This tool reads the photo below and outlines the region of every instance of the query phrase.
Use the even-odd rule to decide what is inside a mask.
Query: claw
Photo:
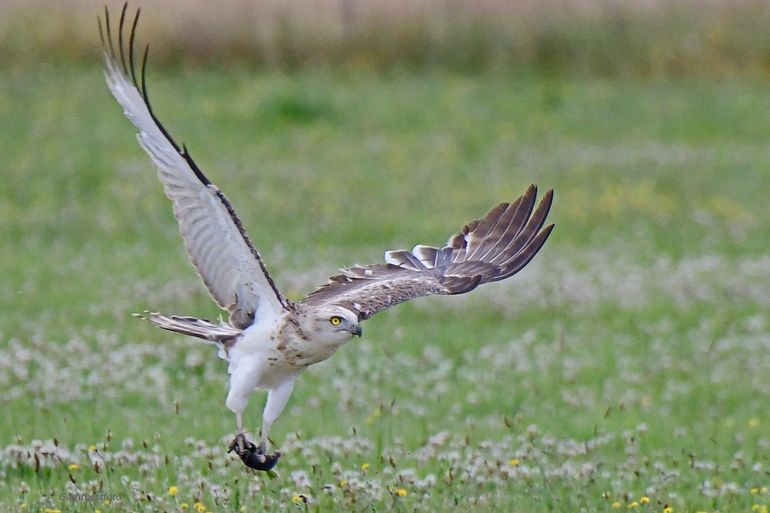
[[[251,468],[262,471],[269,471],[276,465],[281,454],[278,450],[272,454],[267,454],[263,445],[257,446],[253,443],[248,441],[242,433],[239,433],[231,443],[230,442],[228,453],[234,451],[241,459],[244,464]]]
[[[239,432],[229,445],[228,449],[228,453],[235,451],[239,455],[247,450],[249,442],[247,440],[245,436],[242,432]]]

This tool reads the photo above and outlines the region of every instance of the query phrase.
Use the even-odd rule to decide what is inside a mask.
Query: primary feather
[[[153,113],[145,83],[146,50],[141,71],[141,84],[137,79],[134,55],[134,37],[140,11],[138,9],[131,25],[128,48],[123,42],[126,25],[126,6],[123,7],[118,27],[118,46],[113,44],[109,14],[105,9],[106,44],[103,33],[103,42],[107,84],[127,117],[139,131],[136,137],[156,165],[165,194],[171,201],[184,243],[191,260],[216,303],[230,312],[232,325],[243,328],[251,324],[258,308],[270,309],[275,312],[287,308],[287,301],[278,290],[268,273],[257,250],[247,235],[233,208],[222,192],[208,179],[189,154],[186,148],[177,144]]]
[[[313,292],[300,303],[304,305],[336,304],[354,310],[362,321],[386,308],[411,299],[432,294],[454,295],[469,292],[481,284],[504,279],[521,270],[538,252],[552,231],[554,224],[541,229],[552,204],[553,190],[548,190],[533,213],[537,192],[536,186],[531,185],[524,194],[511,203],[500,203],[483,218],[469,222],[461,231],[450,238],[446,247],[438,248],[419,244],[411,252],[406,250],[386,251],[384,264],[352,267],[331,278],[328,283]]]

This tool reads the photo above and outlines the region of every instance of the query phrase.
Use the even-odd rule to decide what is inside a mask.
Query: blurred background
[[[256,0],[225,0],[215,3],[198,0],[170,0],[160,5],[146,4],[141,34],[153,43],[155,64],[177,61],[185,64],[234,65],[263,69],[292,69],[327,66],[383,71],[394,69],[436,69],[470,73],[482,71],[533,72],[564,76],[598,76],[677,77],[695,75],[723,77],[735,74],[761,76],[768,72],[770,44],[764,34],[770,18],[766,1],[758,0],[650,0],[636,1],[610,0],[424,0],[419,2],[399,0],[299,0],[291,2]],[[0,7],[0,40],[6,64],[36,61],[50,62],[61,59],[91,61],[97,53],[92,21],[104,4],[96,0],[5,0]]]
[[[305,507],[321,511],[353,510],[440,511],[604,511],[645,507],[663,512],[768,510],[770,303],[770,117],[770,1],[449,0],[199,1],[131,2],[142,10],[136,44],[150,44],[147,83],[157,116],[233,203],[274,277],[292,299],[298,299],[343,265],[380,262],[384,250],[438,244],[498,202],[516,198],[531,183],[557,191],[549,220],[558,225],[540,254],[521,274],[465,296],[414,301],[367,320],[364,337],[301,376],[288,409],[271,432],[284,454],[277,479],[247,473],[225,451],[234,423],[223,405],[227,373],[210,348],[152,328],[129,315],[147,309],[216,319],[219,314],[189,263],[154,170],[104,83],[96,18],[104,14],[102,1],[3,0],[0,7],[0,401],[7,414],[0,417],[0,511],[89,511],[94,505],[62,500],[60,494],[107,490],[121,499],[99,507],[103,511],[239,511]],[[256,394],[247,412],[249,428],[258,427],[262,395]],[[123,4],[107,2],[114,24]]]

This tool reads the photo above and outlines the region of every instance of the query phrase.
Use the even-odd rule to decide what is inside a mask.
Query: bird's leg
[[[244,453],[248,452],[250,443],[246,438],[243,428],[243,422],[242,418],[244,414],[240,411],[236,413],[237,432],[235,437],[230,444],[228,452],[235,451],[239,456]]]
[[[282,383],[277,387],[269,390],[267,399],[263,413],[263,422],[260,431],[260,439],[259,448],[262,452],[266,451],[267,447],[269,431],[274,423],[282,413],[289,399],[292,392],[295,379],[295,376],[292,377]]]
[[[246,439],[242,429],[242,410],[232,409],[235,411],[238,430],[236,437],[230,445],[230,451],[235,451],[246,466],[258,470],[267,471],[272,469],[277,463],[281,455],[278,451],[272,454],[266,453],[269,430],[284,409],[292,392],[295,376],[292,376],[277,387],[269,391],[267,400],[263,414],[263,424],[260,434],[260,442],[258,446]]]
[[[258,445],[257,446],[257,450],[262,453],[266,453],[267,449],[267,443],[268,441],[264,425],[260,430],[260,440]]]
[[[235,444],[237,444],[238,453],[242,452],[246,450],[246,445],[247,441],[244,433],[243,424],[243,413],[243,411],[236,412],[236,417],[237,431],[236,436],[233,442]]]
[[[243,413],[247,405],[248,400],[256,385],[256,378],[257,374],[253,368],[248,366],[238,366],[232,373],[229,385],[229,389],[226,401],[226,407],[235,414],[236,418],[237,433],[229,447],[230,451],[235,451],[241,458],[249,452],[249,442],[244,434],[243,423]]]
[[[257,447],[252,442],[247,442],[245,451],[238,453],[245,465],[258,470],[269,471],[277,464],[281,454],[278,450],[272,454],[267,453],[267,446],[269,430],[280,415],[284,409],[292,392],[295,376],[291,376],[290,378],[282,383],[277,387],[269,390],[267,399],[263,414],[263,423],[260,433],[260,442]]]

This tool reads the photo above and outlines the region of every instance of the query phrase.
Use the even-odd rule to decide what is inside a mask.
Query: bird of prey
[[[287,404],[297,376],[308,366],[328,359],[345,343],[362,333],[361,322],[389,307],[421,296],[465,294],[482,284],[502,280],[520,271],[538,253],[554,226],[543,226],[552,202],[553,191],[548,191],[536,207],[537,188],[532,184],[523,195],[509,203],[500,203],[483,217],[468,223],[442,247],[416,245],[413,250],[385,251],[384,263],[346,268],[299,302],[291,301],[278,289],[230,202],[195,163],[185,145],[179,146],[156,116],[149,99],[145,79],[147,51],[145,47],[139,77],[135,61],[135,36],[140,10],[129,20],[124,4],[115,35],[110,25],[109,13],[105,8],[104,25],[98,20],[106,67],[105,76],[110,91],[138,131],[137,139],[157,167],[157,173],[173,209],[189,257],[215,302],[229,313],[229,321],[216,323],[188,316],[169,316],[147,312],[142,317],[161,328],[202,339],[219,346],[219,355],[227,360],[230,377],[225,406],[235,414],[237,433],[230,447],[247,466],[259,470],[271,470],[281,453],[267,453],[268,432]],[[267,390],[258,446],[244,435],[243,412],[254,389]]]

